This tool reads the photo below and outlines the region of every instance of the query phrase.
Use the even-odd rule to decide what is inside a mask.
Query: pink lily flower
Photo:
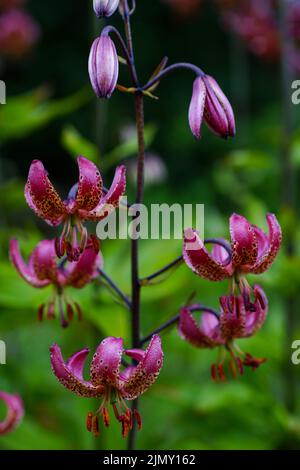
[[[14,430],[18,425],[22,419],[24,414],[24,409],[22,400],[19,395],[15,395],[9,394],[3,391],[0,391],[0,400],[4,401],[7,407],[7,414],[3,421],[0,421],[0,435],[4,435]]]
[[[65,287],[72,287],[78,289],[82,288],[98,276],[98,271],[103,265],[101,254],[97,254],[92,247],[86,248],[78,262],[66,263],[58,263],[56,253],[54,240],[44,240],[39,243],[33,251],[27,264],[25,262],[21,254],[18,240],[14,239],[10,243],[10,258],[12,263],[20,275],[27,283],[36,288],[42,288],[51,285],[54,287],[54,293],[52,297],[46,304],[42,304],[38,310],[38,317],[41,322],[46,311],[47,318],[51,319],[55,318],[56,312],[56,306],[58,305],[59,312],[62,326],[65,327],[69,324],[65,317],[65,311],[69,321],[73,318],[75,310],[80,320],[82,317],[82,312],[78,303],[73,301],[65,292]]]
[[[271,214],[266,215],[267,221],[269,228],[269,235],[265,234],[260,228],[252,224],[244,217],[234,213],[230,218],[231,251],[231,255],[228,260],[228,252],[221,246],[215,245],[211,254],[208,252],[203,242],[195,230],[191,229],[187,229],[185,233],[183,256],[187,265],[199,276],[212,281],[221,281],[227,278],[231,278],[239,283],[240,287],[250,289],[244,277],[246,273],[260,274],[266,271],[273,263],[280,249],[282,238],[281,228],[275,215]]]
[[[244,353],[234,342],[235,339],[246,338],[253,336],[256,332],[260,330],[264,323],[268,312],[268,301],[264,292],[260,286],[256,285],[253,289],[254,302],[250,298],[246,298],[232,295],[220,297],[220,314],[213,314],[211,310],[206,310],[198,305],[192,305],[182,308],[180,312],[179,330],[180,336],[197,348],[210,348],[221,347],[223,351],[221,358],[217,364],[213,364],[211,370],[212,377],[215,382],[219,380],[224,381],[227,379],[224,371],[224,362],[227,355],[229,355],[229,365],[233,376],[235,379],[237,374],[236,365],[241,375],[243,374],[243,366],[249,366],[254,370],[267,359],[254,358],[248,353]],[[192,313],[199,310],[203,312],[199,326],[193,317]]]
[[[90,366],[90,381],[83,379],[83,367],[90,349],[84,349],[74,354],[65,362],[62,356],[60,348],[55,344],[50,348],[52,369],[61,384],[79,396],[90,398],[101,398],[102,402],[96,413],[88,412],[87,421],[87,428],[89,432],[93,431],[95,436],[99,436],[99,416],[102,416],[104,424],[107,428],[110,422],[108,410],[108,406],[112,405],[116,419],[122,424],[122,435],[126,438],[135,418],[139,429],[141,429],[142,423],[141,418],[137,410],[132,411],[127,407],[125,400],[132,401],[145,392],[156,380],[160,372],[163,361],[163,354],[160,337],[154,334],[146,351],[138,349],[128,350],[123,350],[123,338],[109,337],[101,342],[95,353]],[[121,371],[121,362],[123,353],[135,360],[137,365],[127,367]]]
[[[54,188],[42,163],[38,160],[34,160],[31,165],[25,190],[26,201],[31,209],[48,224],[52,226],[57,226],[63,223],[63,230],[60,237],[56,239],[56,252],[59,258],[66,253],[69,261],[78,261],[86,246],[92,245],[97,253],[99,249],[99,243],[95,235],[88,237],[88,233],[82,222],[86,220],[99,221],[105,218],[117,207],[126,187],[125,170],[124,166],[117,167],[112,185],[109,191],[104,195],[101,175],[95,164],[80,155],[77,160],[79,168],[79,183],[73,186],[69,193],[67,200],[62,200]],[[79,234],[79,243],[76,235]]]

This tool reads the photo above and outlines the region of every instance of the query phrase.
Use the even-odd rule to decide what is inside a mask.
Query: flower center
[[[212,378],[215,383],[222,382],[226,382],[225,363],[226,359],[232,376],[235,380],[238,373],[243,376],[244,370],[244,366],[251,367],[253,371],[258,368],[261,364],[265,363],[267,359],[263,358],[254,358],[251,354],[243,352],[236,343],[231,341],[227,343],[225,347],[220,348],[222,352],[220,358],[220,352],[218,353],[217,360],[211,367],[211,374]]]
[[[56,319],[56,311],[58,310],[59,315],[61,324],[63,328],[66,328],[74,317],[74,314],[77,312],[78,320],[82,320],[82,311],[80,305],[76,302],[71,299],[61,288],[56,287],[55,292],[48,302],[41,305],[38,309],[38,320],[41,321],[43,320],[45,315],[48,320]]]
[[[77,262],[84,251],[86,247],[93,247],[96,253],[100,252],[99,251],[99,242],[95,235],[90,235],[88,238],[88,232],[86,228],[82,223],[81,219],[75,215],[69,215],[65,220],[62,232],[60,236],[56,238],[55,243],[56,254],[60,258],[66,254],[69,261],[73,262]]]
[[[110,387],[106,387],[106,388],[102,403],[96,413],[89,412],[87,416],[86,426],[88,431],[93,433],[96,438],[100,435],[99,419],[101,416],[105,427],[110,426],[110,419],[108,411],[108,406],[111,405],[113,409],[117,421],[121,423],[122,427],[122,436],[126,438],[129,432],[133,427],[133,419],[135,419],[139,430],[142,428],[142,421],[139,412],[135,409],[132,411],[129,409],[120,393],[117,389]]]

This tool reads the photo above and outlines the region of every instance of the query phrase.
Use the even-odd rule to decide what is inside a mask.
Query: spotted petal
[[[180,336],[194,346],[200,348],[212,348],[223,343],[220,336],[219,321],[216,316],[211,313],[207,312],[203,313],[200,326],[198,326],[191,312],[192,306],[188,307],[183,307],[180,312],[180,319],[178,327]]]
[[[66,363],[63,359],[59,346],[55,344],[50,347],[50,356],[52,369],[61,384],[66,388],[72,391],[76,394],[82,397],[100,397],[103,393],[103,387],[95,385],[83,379],[82,374],[82,370],[86,357],[89,352],[89,349],[84,349],[73,355]]]
[[[66,212],[63,202],[50,181],[47,173],[41,161],[37,160],[34,160],[30,167],[28,178],[25,188],[25,198],[30,208],[40,217],[46,221],[49,225],[56,226],[60,224]]]
[[[34,252],[31,256],[28,264],[25,263],[20,251],[19,244],[18,240],[12,239],[10,242],[10,246],[9,250],[11,262],[15,267],[22,278],[28,283],[34,287],[39,288],[45,287],[51,283],[49,279],[40,280],[37,276],[34,269],[33,262]]]
[[[6,416],[3,421],[0,421],[0,436],[8,433],[15,429],[20,422],[24,414],[24,409],[22,401],[19,395],[12,395],[2,391],[0,391],[0,400],[4,401],[7,407],[7,412]]]
[[[258,254],[258,246],[255,229],[246,218],[237,214],[233,214],[230,218],[230,230],[232,249],[232,262],[235,268],[240,268],[244,272],[249,272],[256,262]]]
[[[98,270],[103,266],[103,262],[102,255],[96,253],[92,246],[85,249],[78,262],[68,263],[65,268],[66,282],[67,285],[70,285],[76,288],[82,288],[91,281],[98,275]]]
[[[202,240],[200,238],[196,231],[188,228],[185,232],[183,255],[185,263],[199,276],[212,281],[221,281],[228,277],[232,274],[230,266],[224,266],[207,251]]]
[[[110,385],[118,387],[119,385],[119,378],[121,361],[123,350],[123,338],[109,337],[104,339],[98,347],[92,361],[90,370],[91,382],[95,385]]]
[[[155,334],[152,338],[148,347],[139,363],[126,381],[122,384],[121,391],[123,397],[128,400],[133,400],[142,394],[156,381],[161,369],[163,361],[163,354],[160,337]]]
[[[103,185],[101,176],[99,171],[95,164],[82,156],[79,156],[77,160],[78,161],[79,171],[80,172],[79,179],[78,189],[76,199],[76,204],[78,209],[82,209],[88,211],[92,210],[99,204],[102,194],[102,189]]]
[[[252,272],[256,274],[260,274],[264,272],[271,266],[275,259],[280,249],[282,240],[282,233],[281,228],[277,219],[274,214],[267,214],[267,221],[269,228],[268,244],[259,244],[259,255],[256,263],[252,271]]]
[[[116,168],[115,175],[111,187],[105,196],[101,200],[99,204],[93,210],[89,211],[79,210],[79,214],[81,218],[96,221],[100,221],[106,217],[118,206],[120,202],[120,198],[124,195],[126,187],[126,169],[123,165]]]
[[[33,260],[34,270],[39,280],[49,280],[55,284],[64,285],[64,279],[62,275],[61,276],[57,267],[57,260],[55,248],[55,244],[54,240],[43,240],[38,244],[33,253]]]

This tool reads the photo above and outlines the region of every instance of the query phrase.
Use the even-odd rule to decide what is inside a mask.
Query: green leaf
[[[60,117],[70,114],[91,100],[92,96],[91,92],[88,88],[84,88],[73,94],[65,98],[56,100],[48,100],[49,93],[46,87],[41,87],[22,95],[9,98],[7,104],[0,109],[0,138],[2,142],[12,139],[21,138],[29,134],[46,125],[50,122]]]

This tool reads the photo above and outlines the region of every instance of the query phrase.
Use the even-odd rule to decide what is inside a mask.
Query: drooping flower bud
[[[235,136],[235,120],[233,111],[229,101],[215,80],[209,76],[198,76],[194,83],[192,99],[189,110],[189,122],[192,132],[196,138],[201,138],[201,127],[203,120],[211,130],[217,135],[224,138]]]
[[[108,35],[102,35],[93,42],[90,53],[88,66],[91,83],[94,91],[99,98],[110,98],[116,86],[118,78],[119,68],[118,58],[115,46],[113,42]]]
[[[119,0],[93,0],[93,4],[94,10],[98,18],[103,17],[109,17],[114,14],[114,13],[118,7],[119,3]]]

